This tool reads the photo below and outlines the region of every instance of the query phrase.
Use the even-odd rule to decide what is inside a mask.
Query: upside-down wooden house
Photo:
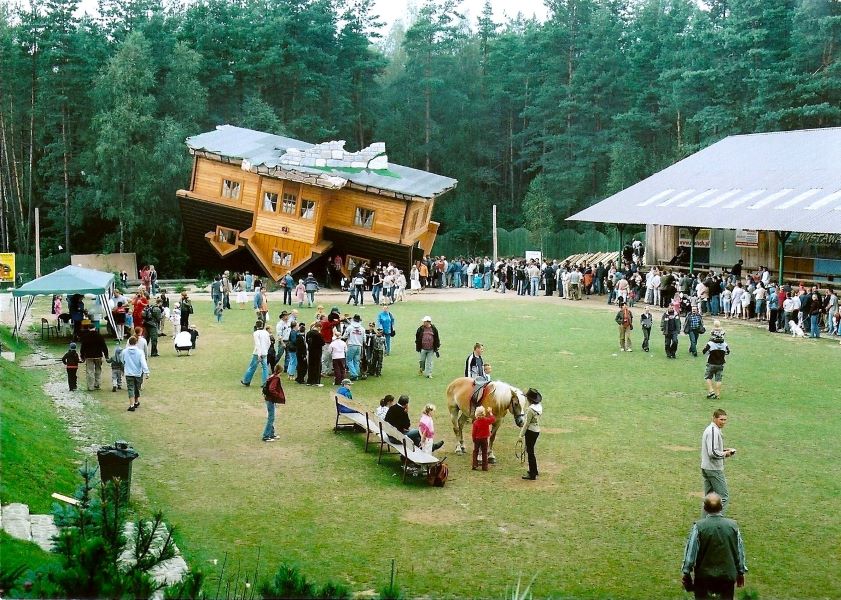
[[[430,219],[436,198],[457,186],[454,179],[388,162],[384,143],[375,143],[355,153],[344,150],[344,141],[331,141],[315,145],[290,138],[224,124],[213,131],[187,138],[186,143],[194,160],[189,189],[177,191],[185,232],[185,239],[193,266],[264,273],[276,281],[288,272],[303,272],[321,257],[340,255],[345,266],[370,261],[390,261],[407,270],[412,261],[431,251],[439,225]]]

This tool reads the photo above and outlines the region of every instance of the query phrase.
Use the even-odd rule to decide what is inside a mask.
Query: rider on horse
[[[486,390],[485,388],[490,381],[491,365],[484,363],[482,356],[485,347],[481,343],[477,342],[474,346],[473,352],[467,357],[465,365],[465,377],[471,377],[474,381],[474,387],[470,403],[470,418],[472,422],[475,418],[475,409],[481,402]]]

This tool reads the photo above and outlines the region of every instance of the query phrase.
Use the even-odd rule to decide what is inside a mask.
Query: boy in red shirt
[[[478,467],[477,459],[480,449],[482,454],[482,470],[488,471],[488,443],[490,435],[490,428],[495,422],[495,417],[489,409],[487,412],[484,406],[478,406],[475,412],[475,419],[472,426],[472,435],[474,446],[472,457],[472,469],[477,471]]]

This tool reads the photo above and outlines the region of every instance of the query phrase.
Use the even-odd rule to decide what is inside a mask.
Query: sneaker
[[[117,389],[116,386],[112,386],[112,392],[116,392]]]
[[[630,352],[634,351],[631,349],[633,348],[629,348],[625,351]]]
[[[132,412],[134,412],[136,409],[134,405],[133,405],[129,407],[128,407],[127,411]]]
[[[522,478],[524,480],[536,480],[536,476],[531,475],[529,474],[525,474],[527,475],[523,475]]]
[[[709,392],[706,397],[709,399],[714,399],[716,396],[717,395],[713,392]]]
[[[250,383],[245,383],[245,382],[241,380],[240,382],[243,386],[248,387],[250,386]]]
[[[318,384],[313,384],[314,387],[324,387],[324,384],[320,383],[316,383]]]
[[[426,376],[426,377],[430,379],[434,378],[433,377],[431,374]]]
[[[262,441],[265,442],[273,442],[277,439],[272,437],[271,437],[269,438],[263,438]]]
[[[622,352],[623,352],[627,351],[623,348],[620,348],[621,353]]]

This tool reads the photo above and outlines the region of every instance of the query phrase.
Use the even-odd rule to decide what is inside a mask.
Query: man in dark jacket
[[[432,379],[433,358],[437,356],[440,346],[440,342],[438,330],[432,323],[431,317],[425,316],[422,321],[422,325],[417,329],[416,334],[415,344],[419,357],[419,370],[418,374]]]
[[[320,383],[321,376],[321,365],[322,349],[324,345],[324,341],[318,324],[317,323],[312,326],[310,330],[306,335],[305,339],[307,350],[307,385],[321,387],[324,385]]]
[[[708,598],[710,594],[717,594],[719,598],[732,600],[734,596],[734,586],[744,587],[744,575],[747,570],[743,542],[737,522],[721,515],[722,505],[720,496],[713,492],[704,497],[704,517],[694,524],[686,544],[682,569],[684,590],[694,592],[695,600]],[[694,582],[692,576],[693,570],[695,575]]]
[[[102,360],[109,358],[109,352],[107,346],[103,337],[98,330],[94,329],[89,320],[82,321],[83,330],[81,334],[81,341],[80,358],[85,362],[86,372],[86,385],[88,391],[99,390],[101,382]]]
[[[665,338],[665,351],[667,358],[675,359],[678,346],[678,337],[681,327],[680,317],[676,314],[673,307],[669,306],[668,311],[662,315],[661,322],[661,331]]]
[[[391,406],[386,413],[384,421],[390,424],[413,441],[417,447],[421,445],[421,436],[418,429],[412,429],[408,412],[409,398],[407,395],[401,395],[397,403]]]

